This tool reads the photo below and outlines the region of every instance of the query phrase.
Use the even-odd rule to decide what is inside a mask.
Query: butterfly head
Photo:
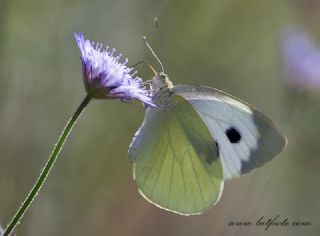
[[[171,89],[173,88],[173,84],[172,83],[168,77],[164,72],[159,72],[153,77],[152,82],[152,91],[153,89],[156,93],[157,90],[166,89]]]

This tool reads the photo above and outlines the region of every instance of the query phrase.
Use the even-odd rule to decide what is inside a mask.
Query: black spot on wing
[[[225,131],[225,133],[231,143],[239,143],[241,139],[241,135],[239,131],[235,128],[233,127],[231,127]]]

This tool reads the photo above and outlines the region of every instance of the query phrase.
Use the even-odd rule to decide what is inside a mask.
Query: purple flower
[[[153,105],[150,92],[147,90],[141,78],[135,76],[136,71],[126,66],[128,59],[126,59],[122,62],[119,61],[122,55],[115,55],[115,49],[109,50],[108,46],[104,49],[102,49],[103,45],[99,43],[95,43],[91,42],[87,39],[85,39],[82,33],[74,33],[74,35],[81,53],[82,68],[84,81],[86,90],[93,98],[102,99],[113,99],[118,98],[124,100],[128,100],[137,99],[146,104]]]
[[[287,31],[284,35],[282,42],[282,54],[283,64],[287,79],[290,85],[300,88],[310,88],[316,86],[320,86],[320,50],[319,46],[314,43],[308,34],[302,31],[296,29],[292,29]]]

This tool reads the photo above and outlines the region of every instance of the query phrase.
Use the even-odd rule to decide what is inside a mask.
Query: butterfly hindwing
[[[195,108],[211,132],[216,141],[222,164],[224,179],[229,179],[233,177],[239,176],[248,172],[252,169],[260,166],[274,157],[286,146],[286,140],[272,121],[261,112],[242,101],[216,89],[200,86],[179,85],[174,87],[173,92],[184,97]]]
[[[205,211],[215,204],[219,200],[223,187],[223,175],[221,163],[215,141],[207,127],[200,116],[187,100],[180,96],[173,95],[170,99],[167,108],[148,108],[142,125],[136,134],[129,148],[129,158],[134,161],[134,177],[138,185],[139,191],[146,199],[160,207],[178,213],[186,215],[201,213]]]

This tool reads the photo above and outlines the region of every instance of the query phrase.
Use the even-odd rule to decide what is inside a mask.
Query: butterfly
[[[218,202],[222,194],[224,181],[247,173],[253,169],[259,167],[277,155],[285,146],[287,141],[273,122],[261,112],[252,106],[226,93],[213,88],[203,86],[183,85],[174,86],[165,73],[161,72],[156,74],[152,80],[152,90],[153,103],[158,107],[146,107],[144,121],[131,142],[128,153],[129,157],[133,162],[133,175],[140,192],[147,200],[161,208],[183,215],[201,214],[209,209]]]

